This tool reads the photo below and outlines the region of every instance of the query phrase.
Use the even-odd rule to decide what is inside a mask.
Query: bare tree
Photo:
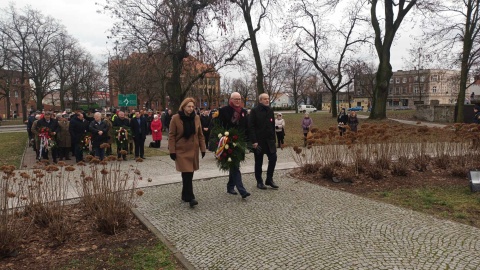
[[[480,1],[476,0],[468,0],[460,1],[449,0],[443,1],[435,6],[434,12],[435,16],[428,16],[434,18],[432,22],[428,23],[424,26],[430,28],[429,35],[433,45],[437,49],[436,53],[440,56],[456,66],[460,66],[460,72],[459,89],[457,100],[457,113],[456,122],[464,122],[464,105],[466,90],[469,85],[469,79],[472,68],[479,64],[480,52]],[[452,54],[452,51],[457,52]]]
[[[271,43],[269,47],[265,51],[263,54],[264,60],[264,88],[265,92],[269,95],[270,99],[270,103],[274,102],[277,99],[280,92],[285,90],[286,75],[287,65],[287,61],[286,54],[277,50],[277,46]]]
[[[300,52],[297,47],[295,50],[294,48],[292,54],[287,60],[287,64],[286,77],[288,81],[289,85],[289,90],[292,94],[295,111],[298,114],[298,106],[301,95],[303,95],[307,87],[307,79],[308,81],[311,65],[301,59]]]
[[[20,72],[21,88],[20,94],[21,96],[21,103],[23,119],[25,121],[27,117],[27,110],[26,105],[30,96],[25,87],[29,84],[27,65],[27,59],[28,43],[31,37],[33,29],[33,17],[34,11],[28,8],[23,10],[23,14],[20,14],[12,3],[8,8],[2,11],[4,20],[0,21],[0,30],[2,33],[11,44],[9,45],[13,63]]]
[[[53,50],[53,44],[59,37],[63,30],[61,25],[51,17],[45,16],[38,12],[34,12],[33,15],[31,40],[27,44],[27,65],[30,76],[34,83],[34,94],[36,98],[37,108],[43,108],[42,99],[46,97],[55,81],[54,74],[54,68],[56,64],[56,59]]]
[[[397,1],[389,0],[384,0],[383,8],[385,12],[385,16],[381,17],[377,14],[378,0],[369,0],[370,5],[371,21],[375,35],[375,47],[378,57],[379,62],[376,74],[376,81],[372,105],[372,110],[370,114],[370,119],[382,119],[386,118],[386,108],[390,79],[393,74],[392,67],[390,63],[391,49],[395,36],[405,17],[416,4],[417,6],[417,0],[401,0]],[[379,23],[383,20],[383,28]]]
[[[189,0],[181,1],[159,0],[109,0],[104,8],[121,21],[114,26],[112,30],[113,36],[131,42],[136,39],[142,39],[144,44],[148,44],[155,50],[161,50],[169,57],[170,65],[170,75],[167,84],[167,92],[170,98],[170,102],[174,109],[178,108],[186,92],[182,90],[182,77],[183,59],[189,55],[188,50],[189,43],[199,38],[203,33],[202,27],[206,24],[202,20],[207,20],[202,13],[213,1],[211,0]],[[146,47],[142,49],[146,52]]]
[[[256,71],[256,83],[257,95],[266,92],[264,85],[264,74],[260,52],[257,39],[257,32],[261,30],[262,20],[266,18],[272,5],[276,4],[276,0],[229,0],[233,5],[240,9],[244,21],[247,27],[248,37],[244,38],[237,50],[225,61],[232,61],[245,46],[249,42],[252,50]],[[255,13],[254,12],[257,8],[259,13],[258,18],[254,18]]]
[[[364,33],[358,33],[357,29],[362,20],[360,13],[364,4],[360,1],[349,9],[348,14],[347,22],[343,25],[336,29],[332,26],[322,25],[322,17],[324,14],[318,13],[314,13],[316,5],[306,0],[301,0],[293,7],[294,17],[291,21],[291,28],[299,33],[299,41],[296,42],[296,46],[302,51],[307,59],[322,76],[322,80],[332,95],[331,101],[332,117],[337,117],[336,98],[337,93],[352,82],[352,78],[345,79],[345,74],[348,67],[348,56],[352,57],[356,46],[368,42],[368,36]],[[338,59],[331,59],[327,52],[333,49],[334,55],[338,55]],[[341,37],[341,44],[335,44],[335,39],[333,38],[338,36]],[[311,24],[308,26],[301,20],[307,20]],[[334,28],[330,32],[329,28]]]

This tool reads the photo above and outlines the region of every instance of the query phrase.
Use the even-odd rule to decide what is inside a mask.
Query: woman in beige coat
[[[198,204],[193,193],[193,183],[192,183],[194,171],[199,169],[199,153],[201,150],[202,159],[205,155],[206,150],[204,137],[199,116],[195,112],[195,100],[192,98],[186,98],[180,105],[179,112],[172,117],[169,127],[169,143],[168,147],[171,159],[175,161],[177,171],[181,171],[183,184],[182,191],[182,200],[189,203],[191,208]]]

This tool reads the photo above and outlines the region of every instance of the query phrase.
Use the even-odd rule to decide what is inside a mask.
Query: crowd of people
[[[83,161],[85,153],[91,154],[102,160],[108,155],[113,154],[112,146],[115,142],[117,157],[126,160],[129,153],[135,157],[145,159],[144,146],[147,135],[152,135],[153,141],[149,146],[155,148],[160,148],[162,137],[162,132],[168,131],[168,127],[172,118],[172,111],[167,109],[154,115],[153,111],[133,110],[127,113],[119,110],[115,113],[107,112],[103,114],[97,111],[88,113],[77,111],[73,113],[44,111],[32,112],[27,121],[27,129],[30,145],[36,153],[37,160],[51,160],[54,164],[61,160],[70,160],[74,158],[76,162]]]

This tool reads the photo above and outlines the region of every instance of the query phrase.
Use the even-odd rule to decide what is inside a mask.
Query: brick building
[[[26,100],[30,100],[30,87],[28,77],[25,81],[27,82],[23,85],[21,83],[21,71],[7,70],[0,69],[0,116],[4,119],[18,117],[23,117],[22,106],[21,91],[24,91]],[[32,108],[30,102],[27,102],[27,113]]]

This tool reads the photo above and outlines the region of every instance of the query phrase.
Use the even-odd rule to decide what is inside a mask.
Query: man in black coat
[[[95,156],[97,156],[102,160],[104,159],[105,155],[105,148],[102,148],[101,145],[108,142],[108,134],[109,128],[106,122],[102,120],[100,112],[96,112],[94,115],[94,121],[90,122],[89,129],[92,135],[92,146],[95,153]]]
[[[126,129],[130,129],[130,121],[129,119],[125,117],[125,113],[123,111],[119,111],[113,122],[113,127],[118,129],[122,127]],[[124,142],[120,142],[117,139],[117,156],[119,159],[122,155],[123,160],[126,160],[126,154],[120,154],[122,150],[125,150],[125,153],[129,152],[128,151],[128,140]],[[132,134],[128,134],[128,137],[132,136]],[[115,133],[115,137],[119,135]]]
[[[210,133],[210,127],[211,119],[209,115],[209,111],[208,109],[202,110],[204,109],[201,109],[200,122],[201,120],[202,129],[205,140],[206,147],[208,150],[208,145]]]
[[[214,125],[220,125],[224,130],[228,130],[232,128],[237,129],[239,133],[244,133],[246,143],[248,140],[248,125],[247,112],[242,106],[242,102],[241,95],[237,92],[233,92],[230,97],[229,105],[223,107],[218,110],[218,115],[216,121],[212,120],[211,124],[212,130]],[[227,193],[234,195],[238,194],[235,190],[235,186],[243,199],[251,195],[244,187],[240,170],[240,167],[232,167],[229,172],[229,179],[227,185]],[[245,153],[243,153],[243,157],[240,157],[240,160],[244,160]],[[211,136],[215,136],[213,133]]]
[[[146,138],[147,130],[147,122],[145,117],[138,112],[135,112],[135,117],[131,120],[130,124],[132,132],[135,145],[135,158],[141,157],[139,158],[145,159],[144,154],[144,146]]]
[[[83,160],[83,151],[81,143],[82,140],[85,136],[89,128],[89,123],[84,117],[83,113],[79,111],[74,115],[70,121],[69,130],[71,137],[71,141],[73,146],[75,158],[77,163]]]
[[[255,164],[254,168],[256,181],[257,181],[257,188],[262,189],[268,189],[264,186],[266,185],[270,186],[275,189],[279,187],[273,182],[273,174],[275,169],[277,158],[275,124],[274,112],[269,105],[269,98],[268,94],[264,93],[259,95],[259,104],[251,110],[249,118],[250,138],[254,150]],[[263,183],[262,174],[263,155],[266,154],[268,158],[268,165],[265,184]]]
[[[58,123],[56,119],[52,118],[52,113],[50,112],[46,112],[43,118],[39,120],[38,121],[36,126],[37,132],[35,132],[39,135],[40,139],[42,134],[42,129],[47,128],[48,130],[48,136],[55,141],[56,135],[57,132],[59,127]],[[40,141],[41,146],[41,154],[42,158],[48,160],[48,146],[44,144]],[[57,163],[57,148],[56,146],[51,148],[52,158],[54,163]]]

